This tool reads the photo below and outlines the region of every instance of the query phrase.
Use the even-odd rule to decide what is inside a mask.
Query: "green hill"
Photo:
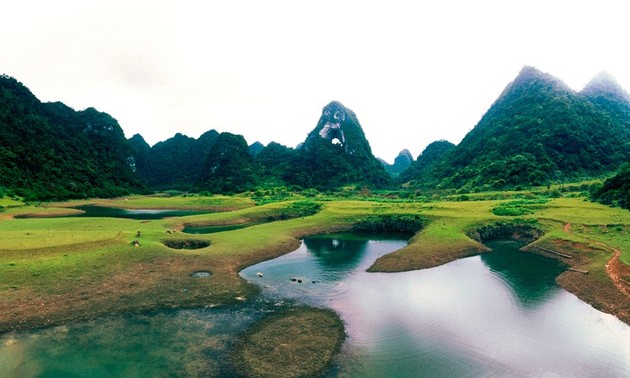
[[[525,67],[514,81],[507,86],[503,92],[479,122],[456,147],[449,152],[433,171],[435,175],[424,182],[443,186],[470,189],[501,189],[544,184],[553,182],[601,175],[615,170],[625,162],[630,161],[630,131],[628,127],[630,103],[627,96],[622,96],[617,84],[612,86],[609,78],[604,85],[590,85],[581,93],[575,92],[559,80],[534,68]]]
[[[135,135],[128,140],[133,149],[136,162],[136,171],[147,186],[154,190],[176,189],[189,190],[199,182],[203,175],[203,171],[211,148],[218,139],[219,133],[214,130],[210,130],[196,139],[177,133],[174,137],[156,144],[151,148],[140,135]]]
[[[0,187],[6,192],[13,192],[29,200],[46,200],[91,197],[113,197],[144,190],[133,171],[132,152],[117,121],[109,115],[91,108],[81,111],[75,111],[61,103],[42,103],[23,85],[13,78],[0,75]]]
[[[430,183],[435,181],[436,175],[434,171],[436,167],[455,146],[454,144],[445,140],[441,140],[430,143],[410,166],[399,175],[398,180],[400,183],[412,182],[413,186],[421,186],[420,183]]]
[[[316,127],[309,133],[304,143],[297,150],[295,156],[283,177],[288,183],[301,186],[305,188],[331,189],[346,185],[366,185],[372,187],[384,187],[390,183],[390,178],[382,165],[373,155],[369,144],[354,112],[345,107],[341,103],[334,101],[325,106]]]
[[[237,193],[252,189],[258,183],[259,179],[258,167],[249,151],[248,146],[243,136],[225,132],[220,134],[208,153],[206,162],[203,171],[203,175],[197,189],[208,191],[214,193]]]

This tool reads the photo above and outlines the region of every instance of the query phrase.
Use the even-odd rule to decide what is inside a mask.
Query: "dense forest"
[[[284,178],[287,183],[305,188],[313,188],[321,190],[333,189],[350,184],[363,185],[375,188],[383,188],[390,184],[391,180],[383,166],[373,155],[369,144],[354,112],[337,102],[332,102],[323,108],[322,114],[316,126],[308,135],[304,143],[298,148],[287,169]]]
[[[196,139],[178,133],[174,137],[150,147],[141,135],[137,134],[128,140],[133,150],[136,164],[136,172],[144,183],[153,190],[164,190],[168,189],[189,190],[197,185],[202,178],[210,150],[218,139],[219,133],[214,130],[210,130]]]
[[[196,140],[179,134],[150,148],[140,135],[133,136],[129,141],[135,152],[136,171],[146,185],[155,190],[175,189],[208,191],[212,193],[225,192],[238,192],[251,189],[257,186],[282,186],[287,185],[324,190],[333,189],[349,184],[383,188],[390,184],[390,178],[381,163],[373,156],[370,146],[354,113],[337,102],[332,102],[323,108],[321,119],[299,148],[294,149],[272,142],[267,147],[257,142],[248,147],[243,137],[226,133],[220,134],[213,130],[206,133]]]
[[[529,187],[611,174],[630,160],[630,95],[606,74],[597,75],[581,92],[574,91],[559,80],[534,68],[525,67],[505,89],[479,122],[458,145],[443,140],[430,143],[415,161],[408,150],[401,151],[391,166],[375,157],[355,113],[335,100],[325,106],[315,127],[298,147],[292,148],[273,142],[266,145],[256,142],[248,146],[243,136],[210,130],[196,139],[178,133],[169,139],[151,146],[138,134],[127,140],[115,119],[92,108],[78,112],[60,103],[42,103],[24,86],[15,79],[5,76],[0,77],[0,195],[17,195],[27,199],[48,200],[56,199],[119,196],[127,193],[173,189],[217,193],[233,193],[267,187],[289,186],[299,189],[335,190],[342,187],[365,188],[409,188],[415,190],[455,189],[461,192]],[[627,166],[616,176],[609,179],[595,198],[605,203],[627,205]]]
[[[478,123],[459,144],[450,150],[429,174],[408,172],[401,175],[404,179],[413,179],[418,185],[458,188],[466,190],[518,188],[524,186],[534,186],[601,175],[614,170],[630,159],[630,97],[609,77],[600,75],[579,93],[574,91],[559,80],[534,68],[525,67],[514,81],[508,85],[500,96]],[[416,164],[412,169],[419,170]]]
[[[106,113],[102,113],[92,108],[77,112],[61,103],[42,103],[23,85],[16,80],[7,76],[0,76],[0,192],[18,195],[26,199],[50,200],[71,198],[112,197],[145,190],[133,172],[133,154],[117,121]]]

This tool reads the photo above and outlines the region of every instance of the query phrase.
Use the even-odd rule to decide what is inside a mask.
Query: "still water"
[[[88,322],[0,336],[0,376],[38,377],[175,376],[230,376],[229,353],[235,337],[263,315],[294,303],[304,303],[332,308],[339,312],[346,324],[348,340],[329,376],[386,377],[449,376],[555,376],[630,377],[630,328],[612,316],[601,313],[555,285],[554,277],[564,269],[554,261],[516,251],[518,246],[511,242],[492,242],[493,253],[459,260],[433,269],[403,273],[387,274],[364,272],[376,258],[406,245],[404,238],[382,238],[341,234],[306,238],[299,250],[241,271],[244,278],[263,286],[263,296],[240,306],[110,317]]]
[[[164,209],[131,209],[115,208],[91,205],[76,206],[75,208],[83,211],[83,213],[74,215],[63,215],[66,217],[104,217],[123,218],[143,220],[149,220],[162,219],[168,217],[175,217],[195,215],[208,213],[210,211],[190,210]]]

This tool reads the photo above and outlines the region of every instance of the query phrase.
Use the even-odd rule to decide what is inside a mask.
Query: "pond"
[[[66,215],[64,216],[79,217],[103,217],[124,218],[142,220],[151,220],[162,219],[168,217],[176,217],[203,214],[209,213],[211,211],[195,210],[160,209],[131,209],[115,208],[91,205],[76,206],[75,209],[82,210],[83,213],[72,215]]]
[[[564,269],[554,261],[517,251],[513,242],[493,242],[494,253],[459,260],[433,269],[391,274],[364,272],[376,258],[406,245],[404,238],[362,236],[342,234],[306,238],[300,248],[294,252],[246,269],[240,275],[264,287],[262,296],[238,306],[162,312],[104,318],[93,321],[0,336],[0,376],[41,377],[172,376],[231,376],[233,372],[227,361],[235,337],[263,315],[298,302],[334,308],[346,322],[348,340],[329,376],[376,376],[389,377],[444,376],[627,376],[630,369],[630,328],[612,316],[601,313],[555,285],[553,278]]]
[[[519,246],[513,242],[496,242],[488,244],[494,249],[492,253],[459,260],[436,268],[402,273],[370,273],[364,272],[377,257],[405,245],[401,240],[364,240],[333,235],[305,239],[301,248],[290,254],[248,268],[241,273],[244,277],[263,286],[268,295],[280,298],[290,298],[335,309],[344,319],[349,337],[344,351],[331,375],[395,377],[439,376],[627,376],[630,371],[630,328],[613,316],[599,312],[555,284],[554,278],[565,269],[553,260],[517,251]],[[302,284],[292,282],[291,278],[301,278]]]

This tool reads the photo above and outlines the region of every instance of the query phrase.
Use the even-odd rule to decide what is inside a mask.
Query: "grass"
[[[196,195],[164,196],[157,195],[155,196],[131,196],[115,199],[106,199],[82,201],[75,201],[52,204],[53,208],[56,205],[65,207],[70,206],[75,206],[87,204],[93,204],[111,207],[134,209],[174,209],[207,210],[226,211],[245,208],[255,205],[254,201],[247,197],[235,196],[214,195],[210,196]]]
[[[77,201],[68,203],[7,207],[0,215],[0,332],[56,324],[113,313],[157,309],[224,305],[255,296],[260,289],[241,279],[237,273],[243,268],[297,249],[301,237],[320,233],[350,230],[358,222],[379,215],[407,215],[421,218],[426,226],[411,239],[407,247],[378,259],[370,271],[392,272],[432,267],[487,250],[485,246],[467,236],[469,230],[498,221],[515,221],[515,217],[494,215],[492,210],[506,201],[477,198],[473,201],[399,202],[377,202],[365,200],[311,200],[297,204],[293,201],[277,202],[256,207],[250,198],[217,196],[174,196],[170,197],[130,197],[114,200]],[[610,247],[622,250],[621,261],[630,263],[630,212],[592,203],[579,198],[556,198],[517,218],[538,223],[548,233],[538,242],[560,249],[582,251],[578,263],[588,268],[591,273],[560,282],[568,289],[609,312],[618,311],[604,303],[612,296],[604,265],[612,255]],[[208,214],[148,221],[100,218],[42,218],[12,219],[15,215],[55,213],[73,211],[67,207],[88,202],[111,206],[138,208],[202,208],[214,211]],[[252,227],[208,234],[191,235],[180,231],[187,225],[228,225],[252,223]],[[167,248],[163,243],[168,240],[197,240],[209,242],[209,247],[191,250]],[[192,273],[201,270],[213,273],[208,279],[191,279]],[[135,240],[140,242],[139,248],[130,244]],[[564,231],[567,223],[571,223],[570,232]]]

